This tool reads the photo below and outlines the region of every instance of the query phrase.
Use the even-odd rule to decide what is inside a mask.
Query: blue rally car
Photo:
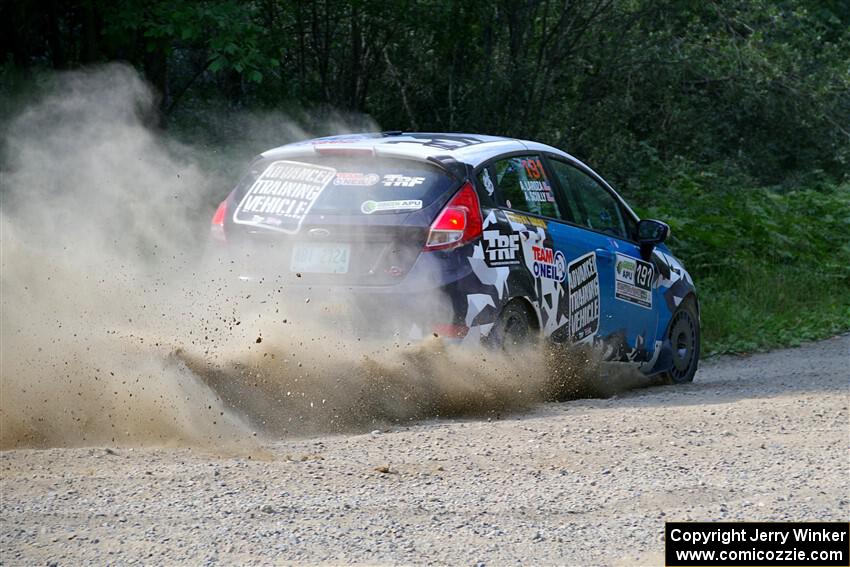
[[[664,244],[670,228],[658,220],[642,220],[602,178],[577,159],[553,147],[535,142],[479,135],[387,132],[326,137],[282,146],[262,153],[215,213],[212,223],[213,237],[223,245],[244,280],[275,281],[292,294],[305,289],[331,307],[336,300],[371,330],[378,328],[416,338],[432,333],[464,343],[482,343],[507,349],[543,336],[557,342],[593,344],[607,361],[629,363],[648,375],[661,374],[674,383],[692,381],[699,359],[699,305],[691,277]]]

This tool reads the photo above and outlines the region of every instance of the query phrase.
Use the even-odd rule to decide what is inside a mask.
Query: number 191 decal
[[[654,266],[647,262],[617,253],[615,268],[615,297],[620,300],[635,304],[645,308],[652,309],[652,285],[654,278]]]

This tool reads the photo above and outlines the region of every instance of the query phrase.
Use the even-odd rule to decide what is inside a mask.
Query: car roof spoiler
[[[460,162],[453,157],[448,155],[443,155],[439,156],[429,156],[426,160],[436,165],[448,173],[458,181],[463,181],[467,179],[472,179],[473,173],[473,168],[468,164]]]

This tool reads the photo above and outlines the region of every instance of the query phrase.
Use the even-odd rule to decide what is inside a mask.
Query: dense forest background
[[[237,138],[244,113],[278,112],[318,135],[338,124],[394,130],[463,131],[530,138],[558,146],[587,162],[609,180],[644,214],[664,219],[673,226],[674,248],[697,278],[702,291],[708,352],[748,350],[818,337],[850,328],[850,4],[847,0],[448,0],[201,0],[193,2],[154,0],[21,1],[4,3],[0,9],[0,92],[8,114],[46,73],[111,61],[129,62],[157,89],[159,112],[151,123],[188,142],[226,148]],[[240,148],[247,156],[266,147]]]

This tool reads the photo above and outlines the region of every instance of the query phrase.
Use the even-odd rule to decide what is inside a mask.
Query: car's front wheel
[[[700,332],[698,316],[693,301],[688,301],[682,303],[674,313],[669,326],[667,338],[670,342],[673,353],[673,366],[666,376],[668,382],[678,384],[692,382],[698,366],[700,350]]]

